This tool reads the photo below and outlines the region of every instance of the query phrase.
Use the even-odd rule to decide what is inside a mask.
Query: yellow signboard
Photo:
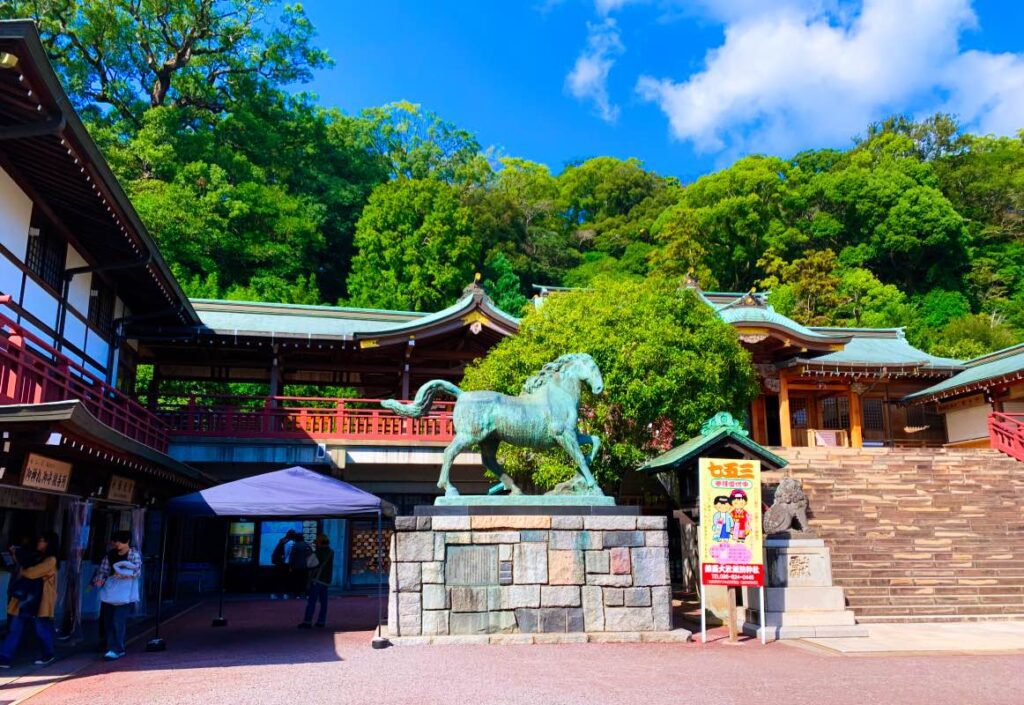
[[[702,584],[751,587],[763,586],[764,580],[760,460],[699,458],[701,527],[701,566]]]
[[[67,492],[72,467],[71,464],[33,453],[28,453],[21,479],[21,486],[59,492]]]

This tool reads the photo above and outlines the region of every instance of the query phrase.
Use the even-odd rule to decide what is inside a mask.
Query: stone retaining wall
[[[641,632],[672,630],[666,517],[634,516],[569,516],[462,516],[398,517],[392,541],[388,624],[390,635],[403,637],[524,633]]]

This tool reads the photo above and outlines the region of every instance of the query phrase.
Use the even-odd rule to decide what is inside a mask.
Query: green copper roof
[[[430,314],[411,312],[303,305],[194,299],[192,303],[203,325],[220,334],[247,334],[325,338],[351,338],[355,333],[374,332],[384,327],[404,324],[411,320],[421,321]]]
[[[840,333],[826,335],[815,331],[774,310],[771,306],[760,307],[752,306],[728,306],[726,307],[717,307],[719,315],[724,321],[733,325],[747,324],[752,325],[770,325],[784,328],[792,331],[806,338],[826,342],[843,342],[832,339],[841,337]]]
[[[459,314],[461,310],[470,311],[474,306],[474,294],[467,293],[451,306],[433,313],[341,307],[199,299],[191,300],[203,326],[221,335],[246,334],[260,336],[341,339],[392,334],[400,334],[404,331],[417,329]],[[485,297],[487,311],[514,327],[518,326],[519,320],[496,307]]]
[[[842,350],[830,353],[808,360],[801,360],[815,365],[860,366],[893,366],[962,369],[963,363],[953,359],[933,356],[910,345],[905,338],[901,329],[873,329],[815,328],[814,331],[826,334],[841,333],[852,337]]]
[[[675,468],[703,456],[707,451],[723,442],[732,441],[742,446],[757,458],[774,468],[780,468],[786,466],[788,462],[749,438],[746,430],[726,412],[720,412],[702,426],[701,433],[678,446],[650,460],[638,469],[639,472],[657,473]]]
[[[962,363],[966,369],[950,378],[930,387],[906,396],[906,400],[935,396],[951,396],[957,394],[965,387],[1008,376],[1024,373],[1024,344],[1019,344]]]

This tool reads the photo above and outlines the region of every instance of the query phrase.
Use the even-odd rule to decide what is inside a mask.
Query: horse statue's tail
[[[391,399],[383,400],[380,405],[403,416],[418,418],[424,416],[429,412],[434,398],[439,391],[446,393],[457,398],[461,395],[462,391],[459,387],[445,380],[431,380],[420,387],[413,401],[407,404]]]

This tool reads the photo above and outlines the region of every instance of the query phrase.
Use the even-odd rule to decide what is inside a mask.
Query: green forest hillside
[[[520,311],[535,284],[586,286],[598,278],[697,277],[705,290],[769,289],[776,308],[808,325],[905,326],[912,342],[936,354],[965,358],[1024,340],[1024,133],[1013,138],[965,134],[948,114],[917,122],[899,116],[869,127],[847,150],[811,150],[785,158],[752,155],[690,184],[645,169],[641,162],[599,156],[556,169],[487,149],[469,133],[414,104],[396,103],[350,115],[322,106],[314,95],[292,92],[330,64],[300,6],[283,7],[270,0],[177,0],[156,4],[101,0],[15,0],[0,7],[2,17],[37,16],[47,46],[79,110],[188,293],[193,296],[425,310],[444,308],[480,270],[494,299],[508,311]]]

